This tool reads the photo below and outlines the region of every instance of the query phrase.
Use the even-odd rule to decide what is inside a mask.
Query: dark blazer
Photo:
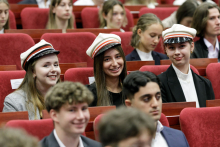
[[[197,42],[196,40],[195,45],[193,53],[191,54],[191,58],[208,58],[208,49],[204,42],[203,37],[201,37]],[[220,52],[219,50],[218,59],[220,62]],[[220,47],[220,42],[219,45]]]
[[[186,100],[184,94],[177,76],[172,66],[172,64],[166,71],[159,75],[158,76],[161,82],[162,87],[161,88],[162,98],[163,102],[186,102]],[[191,69],[195,87],[197,94],[198,100],[200,107],[205,107],[206,105],[206,100],[210,100],[215,99],[214,93],[213,90],[211,83],[208,79],[204,78],[203,77],[196,74],[195,74]]]
[[[37,4],[37,1],[35,0],[23,0],[18,3],[19,4]]]
[[[169,147],[189,147],[189,145],[185,136],[182,131],[181,131],[167,127],[164,126],[163,131],[162,129],[161,133],[166,141]]]
[[[41,146],[44,147],[59,147],[59,145],[54,135],[53,130],[50,135],[46,137],[43,138],[40,142]],[[98,142],[93,140],[81,135],[80,137],[81,137],[84,147],[102,147],[102,145]]]
[[[167,59],[169,59],[166,55],[158,52],[152,51],[152,56],[155,61],[155,65],[160,65],[160,60]],[[134,61],[141,60],[135,48],[131,53],[126,56],[126,61]]]

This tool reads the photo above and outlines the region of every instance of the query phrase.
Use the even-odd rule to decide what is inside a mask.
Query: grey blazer
[[[5,100],[4,101],[4,105],[2,113],[3,112],[9,112],[24,111],[28,111],[29,118],[29,120],[34,120],[35,118],[34,108],[33,104],[29,102],[28,104],[28,100],[26,94],[23,90],[18,90],[6,96]],[[37,114],[36,119],[40,119],[40,116],[38,108],[37,110]],[[27,109],[28,107],[28,110]]]

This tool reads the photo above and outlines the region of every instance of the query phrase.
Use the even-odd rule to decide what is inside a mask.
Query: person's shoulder
[[[87,88],[91,91],[96,90],[96,83],[94,82],[91,84],[86,85]]]
[[[183,132],[179,130],[168,127],[164,126],[162,127],[164,127],[163,130],[164,131],[165,131],[175,136],[178,135],[184,135],[185,136]]]
[[[205,82],[206,83],[211,83],[209,79],[205,78],[202,76],[198,75],[192,71],[195,77]]]
[[[88,145],[88,147],[102,147],[101,143],[100,143],[96,141],[81,135],[82,136],[80,136],[83,142],[84,143]]]
[[[7,99],[18,99],[22,97],[23,98],[27,97],[26,96],[26,94],[23,90],[19,89],[21,90],[17,90],[13,92],[6,96]]]
[[[161,59],[169,59],[167,55],[165,54],[154,51],[151,51],[158,55]]]

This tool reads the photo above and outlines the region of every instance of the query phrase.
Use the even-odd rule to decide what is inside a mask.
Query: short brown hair
[[[147,131],[150,137],[151,136],[152,137],[156,131],[155,124],[151,117],[137,109],[131,107],[125,108],[127,107],[120,107],[120,108],[109,112],[101,118],[101,119],[98,126],[99,134],[99,138],[103,146],[111,145],[112,146],[117,146],[117,144],[121,141],[122,141],[131,137],[136,137],[142,134],[142,132]]]
[[[203,37],[205,33],[206,29],[207,22],[209,13],[209,9],[216,8],[220,13],[220,9],[216,4],[208,3],[203,3],[198,7],[197,8],[193,16],[192,28],[194,28],[198,31],[197,32],[196,36],[201,37]]]
[[[57,84],[50,89],[47,93],[45,99],[45,105],[48,112],[50,112],[51,109],[53,109],[58,112],[62,106],[63,105],[67,103],[70,104],[76,104],[85,102],[89,105],[93,100],[93,95],[87,87],[82,84],[78,82],[70,82],[66,81]]]
[[[3,147],[40,147],[39,143],[37,138],[30,135],[25,132],[24,130],[16,128],[9,128],[5,127],[0,129],[0,146]]]

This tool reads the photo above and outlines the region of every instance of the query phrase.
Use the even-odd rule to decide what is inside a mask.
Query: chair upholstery
[[[64,81],[80,82],[84,84],[89,84],[89,80],[88,77],[93,77],[94,75],[93,71],[93,67],[87,67],[83,68],[72,68],[67,70],[64,75]]]
[[[211,81],[215,96],[215,99],[220,99],[220,93],[219,89],[220,85],[220,77],[219,79],[220,71],[220,63],[211,63],[207,66],[206,70],[206,74],[207,78]]]
[[[3,109],[3,105],[5,97],[9,94],[14,91],[11,86],[11,84],[10,80],[13,79],[19,79],[24,78],[24,77],[26,73],[24,70],[18,70],[16,71],[0,71],[0,90],[1,88],[0,97],[0,111],[1,113]]]
[[[103,114],[101,114],[97,116],[94,120],[93,126],[94,130],[95,138],[96,141],[100,141],[99,138],[98,124],[103,116],[105,115]],[[169,127],[169,123],[166,117],[163,113],[161,113],[161,117],[159,121],[161,122],[163,126]]]
[[[0,65],[16,65],[18,70],[22,69],[21,67],[20,54],[24,52],[34,45],[35,44],[33,40],[30,36],[26,34],[16,33],[7,33],[5,34],[0,34],[0,50],[3,51],[1,55],[0,53]]]
[[[152,13],[156,15],[158,15],[156,16],[162,20],[168,17],[175,11],[179,8],[177,7],[156,7],[155,9],[151,9],[146,7],[142,8],[139,10],[139,17],[146,13]]]
[[[45,29],[46,27],[46,23],[47,25],[48,19],[49,9],[44,9],[36,7],[26,7],[28,8],[24,8],[21,12],[22,28],[25,29]],[[76,23],[74,18],[74,28],[76,28]]]
[[[36,137],[40,140],[47,136],[53,131],[54,127],[54,125],[52,119],[44,119],[40,120],[12,120],[8,122],[7,122],[6,126],[16,128],[22,128],[27,131],[27,133]]]
[[[220,146],[220,142],[219,138],[220,134],[219,126],[220,118],[219,111],[220,113],[220,107],[209,107],[204,108],[186,108],[181,111],[180,116],[180,122],[182,130],[186,137],[190,147],[216,147]]]
[[[99,16],[98,15],[99,9],[94,7],[86,7],[82,10],[81,15],[82,21],[83,27],[84,28],[99,28],[100,24],[99,20]],[[128,24],[124,27],[121,28],[125,30],[126,31],[130,31],[130,28],[134,26],[133,17],[133,16],[128,9],[125,8],[126,12],[127,20],[128,20]]]
[[[17,27],[16,26],[16,22],[14,14],[10,9],[9,12],[9,28],[12,29],[16,29]]]
[[[55,49],[60,51],[60,53],[58,56],[60,64],[61,63],[70,63],[83,62],[87,62],[87,66],[90,67],[94,66],[93,65],[93,61],[86,53],[87,49],[88,49],[95,39],[96,37],[93,33],[87,32],[82,32],[80,33],[46,33],[42,35],[41,39],[43,39],[52,44]]]

